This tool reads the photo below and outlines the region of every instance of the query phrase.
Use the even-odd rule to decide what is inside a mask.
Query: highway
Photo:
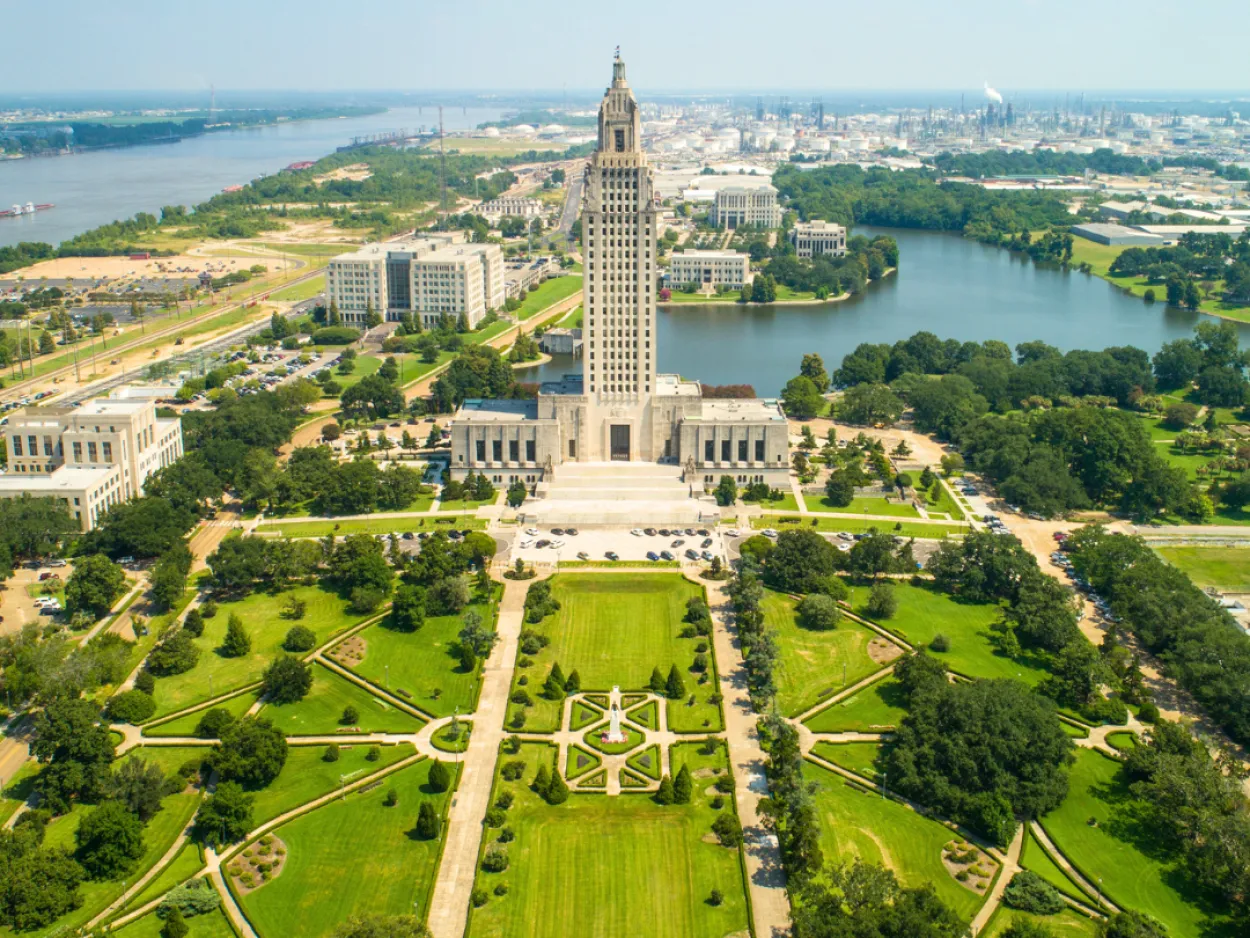
[[[566,240],[570,239],[573,224],[579,215],[584,184],[584,165],[575,170],[570,170],[567,175],[567,189],[557,229],[562,237]],[[576,249],[575,245],[570,245],[570,250]]]

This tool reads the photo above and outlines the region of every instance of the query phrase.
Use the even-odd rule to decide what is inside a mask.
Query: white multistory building
[[[754,186],[750,187],[733,185],[717,189],[709,221],[716,227],[733,229],[748,227],[767,229],[781,227],[781,209],[777,202],[777,190],[771,185]]]
[[[446,315],[455,321],[463,312],[470,328],[477,326],[489,311],[502,309],[506,298],[505,273],[502,252],[497,244],[456,243],[456,236],[433,234],[424,237],[368,245],[330,260],[326,274],[326,300],[335,304],[345,324],[363,325],[371,309],[386,320],[398,321],[405,312],[415,314],[428,326]]]
[[[823,255],[841,256],[845,255],[847,234],[845,227],[820,219],[796,223],[791,232],[791,239],[795,247],[796,255],[801,258],[810,258]]]
[[[731,288],[740,289],[751,280],[749,256],[743,253],[733,251],[690,250],[682,252],[674,252],[671,256],[669,271],[669,281],[675,288],[694,282],[701,289]]]
[[[21,415],[11,417],[3,435],[8,449],[8,471],[0,476],[0,497],[11,498],[26,494],[36,497],[54,497],[63,501],[83,532],[91,530],[110,507],[142,494],[144,481],[153,473],[173,463],[183,455],[180,419],[156,417],[156,402],[149,397],[130,397],[124,388],[111,396],[75,406],[28,407]]]

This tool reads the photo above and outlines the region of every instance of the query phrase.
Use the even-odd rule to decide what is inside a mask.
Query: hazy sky
[[[213,83],[220,89],[600,89],[608,82],[611,50],[620,43],[634,85],[641,90],[896,89],[979,89],[986,80],[1001,90],[1248,89],[1245,48],[1250,36],[1249,0],[947,0],[745,2],[741,0],[635,0],[629,3],[552,3],[539,0],[406,0],[362,3],[349,0],[216,0],[204,4],[175,0],[0,0],[0,35],[6,37],[0,63],[0,89],[7,91],[198,89]]]

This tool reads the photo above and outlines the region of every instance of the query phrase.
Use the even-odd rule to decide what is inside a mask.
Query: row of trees
[[[340,463],[328,446],[296,447],[282,469],[276,469],[261,489],[252,489],[253,498],[264,498],[276,513],[306,503],[316,514],[363,514],[379,510],[401,510],[406,508],[420,495],[430,493],[431,488],[422,482],[422,473],[394,462],[382,470],[373,459],[364,458]]]

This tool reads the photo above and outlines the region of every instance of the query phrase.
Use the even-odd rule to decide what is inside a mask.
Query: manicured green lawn
[[[879,780],[880,774],[877,765],[885,747],[881,744],[870,742],[832,743],[819,740],[813,747],[812,754],[827,761],[853,772],[870,780]]]
[[[1183,469],[1191,481],[1196,481],[1198,477],[1197,470],[1217,458],[1219,454],[1215,452],[1200,452],[1191,449],[1183,452],[1177,447],[1165,441],[1156,441],[1153,445],[1157,454],[1172,466]]]
[[[583,324],[584,306],[579,306],[559,320],[556,325],[561,328],[581,328]]]
[[[970,920],[982,903],[981,897],[955,880],[946,870],[942,861],[942,850],[956,835],[946,827],[876,793],[867,793],[849,786],[841,777],[824,768],[810,763],[804,765],[805,777],[816,783],[815,802],[821,829],[821,843],[827,863],[860,858],[869,863],[879,863],[893,871],[903,885],[915,887],[931,882],[939,897],[966,920]]]
[[[919,513],[910,502],[870,497],[855,497],[848,506],[834,506],[825,497],[805,496],[805,501],[809,511],[830,513],[863,514],[894,517],[919,518]]]
[[[745,504],[759,504],[767,511],[798,511],[799,507],[796,499],[793,493],[789,491],[785,491],[780,499],[775,500],[769,499],[762,502],[754,501],[744,501]]]
[[[474,499],[458,499],[454,500],[440,501],[439,508],[439,512],[474,512],[478,508],[485,505],[493,505],[498,501],[498,495],[489,499],[482,500]]]
[[[235,934],[224,912],[219,909],[205,915],[185,919],[189,929],[187,938],[235,938]],[[110,934],[119,938],[163,938],[164,921],[153,912]]]
[[[805,721],[805,725],[814,732],[877,732],[895,727],[906,715],[902,689],[898,682],[889,677],[863,688],[853,695],[821,711]]]
[[[1001,615],[997,605],[962,603],[929,586],[896,581],[895,594],[898,600],[898,610],[894,618],[878,623],[892,631],[896,631],[917,646],[928,646],[936,635],[943,634],[951,641],[948,652],[929,651],[950,670],[974,678],[1016,678],[1033,686],[1049,675],[1042,661],[1026,653],[1012,660],[997,652],[990,627]],[[865,615],[868,586],[852,586],[851,604],[858,614]]]
[[[964,519],[965,515],[963,510],[947,488],[940,483],[936,485],[937,499],[932,499],[926,495],[929,513],[946,513],[951,520],[959,521]]]
[[[279,876],[241,898],[242,905],[262,936],[291,935],[293,923],[298,923],[298,934],[312,938],[330,934],[352,914],[411,915],[425,916],[437,870],[440,840],[422,841],[412,833],[420,802],[430,800],[442,816],[452,794],[430,792],[427,781],[431,760],[424,760],[387,778],[383,785],[362,794],[349,794],[343,802],[337,800],[281,826],[275,833],[287,846],[287,862]],[[398,795],[398,805],[388,808],[382,803],[387,791],[393,787]]]
[[[1070,791],[1062,805],[1041,820],[1051,839],[1081,873],[1093,883],[1101,882],[1101,888],[1115,904],[1150,914],[1168,927],[1170,935],[1202,935],[1213,910],[1203,908],[1178,858],[1169,858],[1156,830],[1137,813],[1121,764],[1092,750],[1076,750],[1076,761],[1070,769]],[[1216,908],[1216,918],[1224,910]]]
[[[420,729],[425,722],[393,706],[366,690],[320,665],[313,664],[313,684],[305,698],[295,703],[282,705],[266,705],[260,713],[289,735],[330,735],[348,726],[358,727],[363,732],[413,733]],[[354,707],[360,717],[352,724],[343,724],[342,716],[347,706]]]
[[[32,759],[24,763],[11,779],[4,779],[3,796],[0,800],[0,825],[7,821],[26,801],[34,789],[34,781],[42,766]]]
[[[386,515],[396,513],[425,512],[430,510],[435,499],[435,494],[431,492],[427,494],[418,495],[409,503],[401,508],[395,509],[377,509],[370,514]],[[293,506],[289,510],[285,510],[272,514],[266,511],[266,518],[274,521],[313,517],[314,500],[311,499]],[[409,467],[419,471],[424,472],[425,463],[414,464],[408,463]],[[317,514],[317,519],[325,519],[327,516]]]
[[[205,865],[197,845],[189,842],[182,848],[174,859],[139,893],[133,895],[125,908],[129,910],[137,908],[162,895],[172,887],[196,875]]]
[[[1155,550],[1161,557],[1184,572],[1201,588],[1214,587],[1233,592],[1250,592],[1250,549],[1233,547],[1186,547],[1160,547]]]
[[[365,377],[375,374],[380,368],[383,362],[383,357],[365,354],[356,356],[354,370],[349,374],[341,374],[336,365],[332,370],[333,379],[340,387],[342,392],[353,386]]]
[[[375,518],[337,521],[331,520],[301,521],[300,520],[264,522],[257,527],[258,533],[271,533],[297,538],[322,538],[329,534],[344,536],[351,534],[383,534],[443,530],[480,530],[485,528],[486,521],[472,516],[430,515],[422,517],[391,517],[381,514]]]
[[[325,291],[325,277],[323,273],[304,282],[280,289],[270,294],[269,299],[276,301],[298,302],[309,299]]]
[[[215,617],[205,620],[204,634],[193,641],[201,651],[197,665],[186,673],[157,679],[155,693],[158,715],[174,712],[205,699],[259,680],[264,669],[281,651],[284,636],[297,621],[281,618],[279,614],[290,595],[306,601],[306,614],[297,623],[313,630],[320,644],[361,619],[346,612],[346,602],[336,594],[316,586],[294,588],[279,594],[255,593],[238,601],[220,603]],[[224,658],[217,651],[225,636],[229,617],[233,613],[240,617],[251,639],[251,653],[239,658]]]
[[[513,706],[510,716],[520,709],[527,710],[527,731],[555,731],[561,705],[538,694],[553,664],[558,662],[566,675],[577,669],[584,691],[609,691],[615,684],[626,690],[646,689],[654,667],[666,676],[674,663],[682,672],[687,694],[695,694],[698,702],[692,707],[684,700],[669,703],[668,728],[681,733],[721,729],[720,708],[706,700],[716,687],[714,679],[701,686],[691,668],[697,639],[679,639],[688,598],[704,595],[702,588],[676,573],[580,573],[560,575],[550,580],[554,597],[561,603],[561,609],[537,625],[528,626],[550,637],[548,646],[530,657],[532,665],[517,669],[516,680],[528,675],[533,707]]]
[[[861,519],[842,517],[829,512],[813,517],[766,514],[752,519],[752,528],[758,530],[770,527],[782,531],[801,526],[824,532],[866,533],[872,530],[884,531],[902,536],[926,539],[940,539],[946,536],[966,533],[968,529],[966,525],[883,520]]]
[[[696,797],[691,805],[658,806],[646,795],[573,794],[564,805],[550,807],[528,789],[540,759],[552,763],[553,747],[526,744],[519,755],[527,764],[523,783],[496,782],[516,794],[507,822],[517,837],[507,848],[511,865],[505,873],[478,872],[477,883],[490,897],[482,908],[472,910],[468,935],[472,938],[612,938],[642,934],[650,938],[717,938],[747,932],[748,918],[738,851],[703,841],[717,813],[710,807],[710,769],[725,767],[724,750],[712,756],[699,756],[694,745],[673,747],[673,771],[688,762],[696,777]],[[705,901],[714,888],[725,896],[722,905],[714,907]],[[506,896],[494,896],[494,886],[501,882],[509,886]]]
[[[1026,831],[1021,856],[1021,866],[1037,874],[1063,893],[1075,899],[1090,903],[1096,898],[1087,895],[1049,856],[1037,842],[1030,831]]]
[[[547,308],[579,291],[582,287],[583,277],[578,275],[567,275],[548,280],[531,290],[513,315],[520,321],[524,321]]]
[[[788,595],[768,590],[762,606],[767,625],[773,629],[780,653],[775,672],[778,703],[784,715],[794,716],[807,711],[821,700],[873,673],[883,667],[873,662],[867,651],[870,640],[877,636],[867,628],[844,617],[834,630],[823,632],[799,627],[795,613],[796,601]]]
[[[1016,920],[1025,920],[1046,929],[1056,938],[1096,938],[1098,931],[1097,921],[1070,909],[1065,909],[1054,915],[1037,915],[1010,909],[1003,905],[980,935],[984,938],[995,938],[1004,933]]]
[[[339,788],[341,784],[352,782],[412,755],[414,751],[410,745],[380,746],[380,759],[375,762],[368,761],[367,755],[371,747],[366,744],[341,744],[339,761],[328,762],[323,759],[327,747],[320,745],[289,746],[287,759],[278,777],[266,788],[254,792],[253,822],[258,825],[305,803]]]
[[[258,696],[258,692],[245,692],[217,703],[212,706],[195,711],[154,726],[144,725],[143,735],[155,737],[167,736],[178,737],[193,736],[200,721],[206,713],[213,709],[224,709],[236,718],[246,713],[255,702]]]
[[[409,633],[392,630],[384,621],[370,627],[361,634],[366,644],[365,658],[353,670],[369,680],[410,701],[414,706],[438,716],[450,715],[458,708],[462,715],[474,711],[481,682],[481,667],[468,673],[462,667],[458,650],[458,635],[463,626],[463,612],[461,616],[428,617],[420,630]],[[494,629],[497,612],[497,600],[490,602],[475,602],[465,609],[481,614],[485,628]]]

